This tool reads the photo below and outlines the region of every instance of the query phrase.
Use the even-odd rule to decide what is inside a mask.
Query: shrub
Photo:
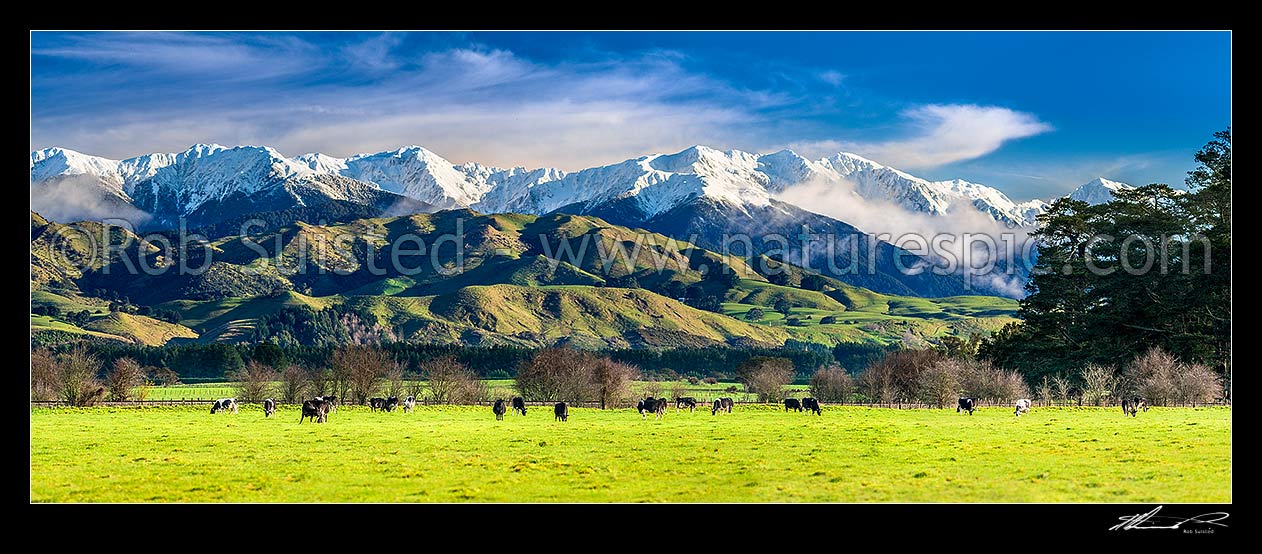
[[[1153,347],[1135,358],[1124,370],[1123,387],[1127,394],[1137,394],[1153,405],[1164,405],[1190,403],[1192,404],[1212,402],[1221,392],[1221,383],[1216,374],[1206,366],[1199,364],[1186,364],[1158,347]]]
[[[836,316],[828,315],[830,316],[824,316],[821,318],[819,323],[822,325],[830,324],[834,324],[838,321]]]
[[[1098,406],[1108,404],[1115,395],[1118,383],[1113,371],[1105,367],[1094,364],[1089,364],[1080,370],[1080,378],[1083,384],[1081,397],[1083,402],[1091,405]]]
[[[117,358],[106,377],[106,385],[109,399],[113,401],[126,401],[136,399],[138,390],[146,384],[145,373],[140,364],[134,359],[129,357]]]
[[[236,395],[238,400],[242,402],[260,402],[271,395],[273,383],[281,377],[271,366],[255,361],[250,361],[245,367],[234,372],[230,377],[235,381]]]
[[[794,372],[792,359],[786,358],[777,358],[762,356],[754,356],[739,364],[736,370],[741,379],[748,387],[751,392],[757,393],[760,401],[765,402],[778,402],[784,398],[783,388],[792,381]]]
[[[59,398],[69,405],[79,407],[93,405],[103,397],[106,390],[97,377],[102,365],[100,360],[95,356],[89,354],[85,346],[79,345],[72,350],[57,357],[57,377],[56,381],[59,387]]]
[[[420,364],[421,375],[428,384],[430,395],[435,403],[466,403],[480,400],[485,391],[485,387],[475,372],[452,356],[443,356],[425,361]]]
[[[855,392],[855,384],[853,379],[841,366],[831,366],[818,369],[809,379],[811,396],[823,402],[844,403],[849,401]]]
[[[717,379],[713,377],[706,377],[702,379],[703,383],[712,385],[718,383]]]
[[[56,358],[48,348],[39,348],[31,352],[31,399],[36,400],[52,401],[59,397],[60,389],[59,375],[60,369]]]

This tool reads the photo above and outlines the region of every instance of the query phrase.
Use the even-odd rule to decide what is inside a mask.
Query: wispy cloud
[[[94,73],[50,76],[40,86],[67,88],[88,79],[116,75],[108,64],[126,64],[136,71],[125,93],[77,97],[62,96],[58,106],[37,106],[33,113],[31,148],[60,145],[117,159],[149,151],[171,151],[199,142],[272,145],[290,156],[315,150],[340,156],[419,143],[457,162],[470,160],[499,165],[555,166],[571,169],[619,161],[635,155],[705,143],[720,147],[749,146],[747,131],[762,122],[760,110],[792,103],[795,98],[775,91],[745,90],[704,74],[685,70],[678,57],[655,52],[606,60],[542,64],[501,49],[482,48],[477,45],[413,54],[401,51],[397,36],[385,35],[345,43],[331,56],[307,55],[310,45],[284,43],[280,52],[219,37],[130,35],[75,37],[63,44],[34,49],[37,56],[90,61],[103,65]],[[216,80],[280,75],[279,83],[227,87]],[[277,56],[286,57],[280,70],[255,71],[256,66],[272,62]],[[197,58],[198,70],[178,65],[179,58]],[[357,73],[354,79],[329,79],[329,73]],[[166,87],[167,76],[180,83],[179,89]],[[133,52],[157,45],[144,55]]]
[[[930,104],[906,110],[901,114],[909,124],[906,129],[907,136],[892,140],[869,142],[829,140],[795,143],[790,146],[810,156],[825,155],[843,150],[859,154],[885,164],[908,169],[924,169],[982,157],[997,150],[1009,141],[1041,134],[1052,130],[1051,126],[1039,120],[1035,115],[995,106],[947,104]]]

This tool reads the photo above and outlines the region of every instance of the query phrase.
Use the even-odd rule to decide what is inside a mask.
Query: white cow
[[[1015,404],[1015,410],[1014,414],[1019,417],[1023,413],[1028,413],[1030,409],[1031,405],[1031,401],[1027,399],[1018,399]]]

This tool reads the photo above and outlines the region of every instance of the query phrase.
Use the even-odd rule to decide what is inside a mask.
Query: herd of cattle
[[[299,423],[306,419],[319,423],[326,423],[328,412],[336,411],[337,397],[330,395],[303,401]],[[394,396],[386,398],[376,397],[369,399],[370,410],[392,412],[401,405],[405,413],[411,412],[417,402],[413,395],[401,400]],[[669,403],[666,398],[655,398],[651,396],[637,402],[637,410],[645,420],[650,413],[660,419],[664,417]],[[816,398],[807,397],[800,399],[790,398],[783,401],[785,411],[809,412],[822,416],[822,407]],[[1122,399],[1123,414],[1135,417],[1138,411],[1148,412],[1148,406],[1142,398],[1130,397]],[[238,413],[238,403],[233,397],[215,400],[210,410],[211,414],[226,412]],[[734,400],[728,396],[713,400],[711,414],[715,415],[721,412],[732,413]],[[959,397],[957,404],[957,413],[966,412],[971,416],[979,405],[977,397]],[[678,397],[674,400],[677,410],[695,411],[698,403],[694,397]],[[493,403],[492,410],[497,420],[503,420],[509,409],[509,404],[502,399],[498,399]],[[568,421],[568,405],[565,401],[554,404],[554,416],[556,421]],[[1029,399],[1018,399],[1015,404],[1014,415],[1019,416],[1030,412],[1032,404]],[[528,410],[523,397],[513,397],[510,408],[524,416]],[[276,412],[276,403],[273,398],[263,400],[264,416],[269,417]]]

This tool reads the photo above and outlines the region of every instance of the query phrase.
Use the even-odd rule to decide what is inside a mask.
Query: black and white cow
[[[512,399],[512,409],[515,411],[519,411],[522,416],[526,415],[526,406],[523,398],[519,396]]]
[[[675,399],[677,410],[681,410],[682,408],[687,407],[691,412],[696,410],[697,403],[696,399],[692,397],[678,397]]]
[[[331,402],[327,400],[314,399],[304,401],[302,407],[300,418],[300,425],[304,419],[311,418],[314,423],[323,423],[327,421],[327,415],[332,406]]]
[[[223,399],[219,399],[215,401],[211,408],[210,413],[214,414],[220,412],[232,411],[234,414],[238,412],[238,406],[236,400],[233,398],[225,398]]]
[[[1031,406],[1031,401],[1028,399],[1018,399],[1015,404],[1015,409],[1014,414],[1018,417],[1024,413],[1029,413]]]
[[[713,401],[712,416],[720,412],[724,412],[731,413],[733,408],[734,402],[732,398],[728,397],[722,397]]]
[[[415,396],[407,396],[404,400],[402,404],[403,409],[404,413],[410,413],[413,409],[415,405]]]
[[[374,411],[384,409],[386,401],[386,399],[381,397],[374,397],[369,399],[369,405],[371,410]]]
[[[784,401],[784,406],[786,411],[793,411],[802,412],[803,409],[801,403],[798,399],[792,398],[786,398]]]
[[[567,403],[563,402],[559,402],[555,404],[554,409],[555,420],[564,422],[568,420],[568,408]]]
[[[1124,398],[1122,401],[1122,408],[1125,415],[1136,416],[1138,411],[1141,409],[1145,412],[1149,410],[1145,400],[1139,397],[1133,397],[1131,398]]]
[[[977,404],[977,398],[973,397],[962,397],[958,399],[957,408],[957,413],[964,411],[966,411],[972,416]]]
[[[269,417],[274,414],[276,408],[275,401],[270,398],[263,400],[263,408],[265,413],[265,417]]]
[[[495,415],[497,420],[503,420],[504,416],[507,411],[506,405],[503,399],[497,399],[493,406],[493,412]]]
[[[817,399],[810,397],[802,398],[802,407],[809,412],[813,412],[817,415],[822,415],[822,409]]]
[[[400,402],[400,400],[396,395],[391,397],[387,398],[382,406],[382,409],[387,412],[392,412],[396,409]]]
[[[637,409],[641,414],[642,418],[646,418],[647,413],[655,413],[660,420],[665,413],[668,402],[665,398],[655,398],[650,396],[638,402]]]

